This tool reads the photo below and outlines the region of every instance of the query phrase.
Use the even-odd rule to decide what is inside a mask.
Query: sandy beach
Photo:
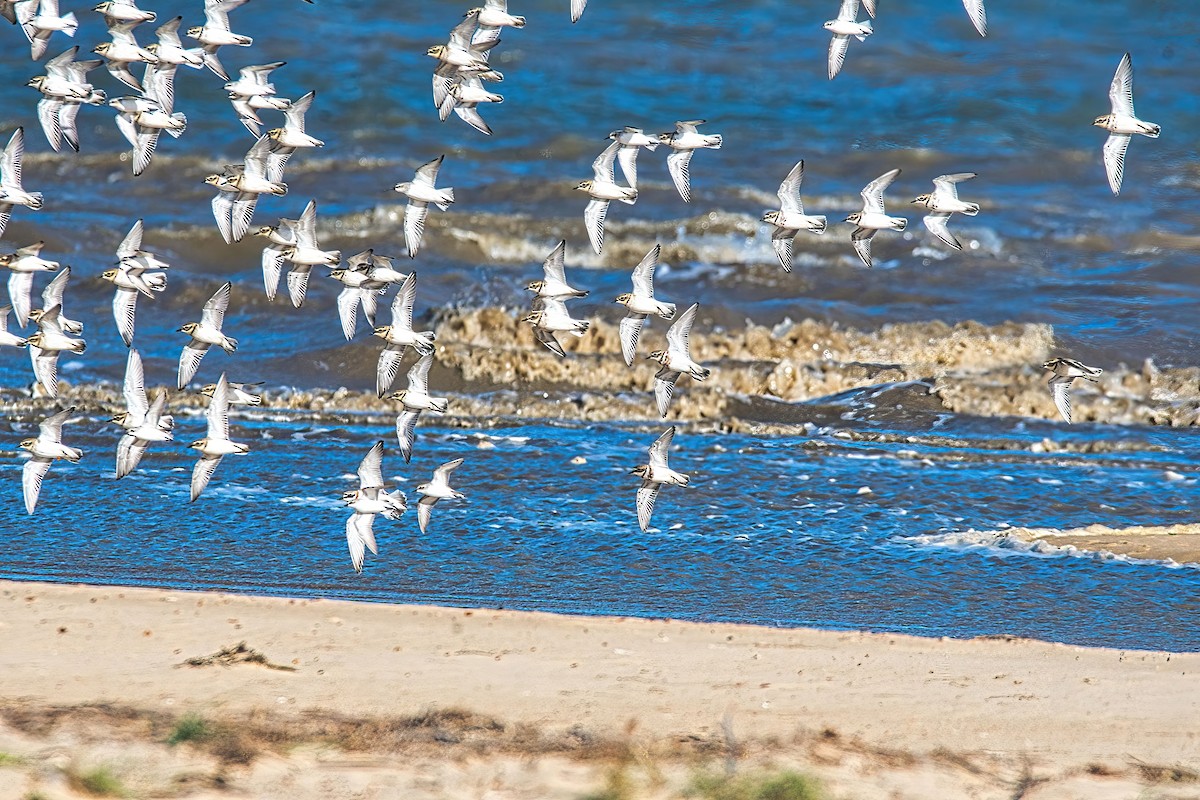
[[[1138,797],[1200,796],[1200,694],[1195,691],[1200,655],[1092,649],[1013,639],[937,640],[894,635],[379,604],[0,581],[0,799],[87,796],[83,777],[104,770],[128,796],[576,798],[607,789],[609,797],[677,797],[698,774],[792,769],[819,779],[829,797],[883,798]],[[168,745],[184,717],[203,721],[205,735]]]

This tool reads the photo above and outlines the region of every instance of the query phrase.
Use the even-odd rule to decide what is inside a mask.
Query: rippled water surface
[[[565,236],[573,282],[593,290],[572,312],[617,319],[611,299],[628,288],[628,240],[661,241],[671,253],[656,282],[661,297],[701,305],[704,330],[811,317],[871,329],[896,321],[1050,322],[1062,352],[1109,369],[1122,362],[1194,365],[1199,281],[1195,78],[1200,17],[1188,3],[1116,1],[1089,5],[991,0],[988,38],[975,34],[958,0],[881,0],[873,37],[852,44],[841,76],[825,79],[826,31],[837,2],[592,0],[580,24],[570,25],[566,0],[509,0],[530,21],[493,51],[505,103],[482,111],[496,132],[489,139],[432,109],[428,47],[443,40],[469,3],[256,0],[231,14],[234,29],[256,37],[253,49],[223,48],[226,67],[286,60],[272,78],[282,96],[318,92],[307,129],[328,144],[290,160],[287,197],[262,199],[254,222],[267,225],[317,199],[324,247],[403,254],[395,184],[433,156],[448,154],[439,182],[457,189],[453,210],[433,213],[419,270],[418,320],[450,307],[519,306],[543,256]],[[200,504],[187,506],[188,442],[203,435],[202,419],[180,417],[176,446],[151,451],[140,471],[116,485],[109,467],[116,429],[91,416],[69,428],[69,441],[89,452],[79,465],[54,464],[36,518],[23,515],[16,456],[0,459],[0,510],[7,535],[0,566],[4,576],[857,628],[959,636],[1006,633],[1109,646],[1200,650],[1191,618],[1200,584],[1194,569],[971,542],[969,530],[1170,523],[1195,519],[1194,436],[1186,431],[996,419],[916,416],[841,439],[836,424],[768,436],[680,432],[672,464],[693,474],[694,488],[663,491],[651,533],[637,529],[630,474],[660,427],[511,422],[512,428],[423,428],[411,468],[390,449],[384,471],[410,493],[440,461],[467,456],[456,480],[470,500],[439,505],[429,535],[418,534],[414,515],[377,525],[382,553],[357,577],[348,567],[338,495],[371,442],[392,436],[385,416],[337,427],[267,415],[234,425],[253,453],[225,460]],[[52,153],[39,130],[29,78],[40,73],[18,29],[0,25],[0,135],[26,127],[25,187],[47,195],[42,212],[17,209],[0,250],[46,239],[45,255],[74,266],[67,311],[87,323],[88,354],[63,361],[63,377],[75,384],[118,380],[127,353],[111,323],[109,285],[98,278],[133,219],[146,218],[146,244],[173,262],[168,293],[139,307],[137,343],[153,385],[171,383],[183,336],[175,332],[224,279],[236,285],[226,329],[243,343],[236,356],[209,355],[197,379],[266,380],[269,386],[370,389],[370,371],[340,374],[338,364],[372,358],[370,336],[345,343],[333,308],[337,284],[316,275],[304,309],[264,301],[257,242],[224,245],[211,218],[205,174],[240,160],[250,143],[214,74],[181,69],[175,85],[190,128],[180,140],[164,137],[146,174],[132,178],[110,108],[84,108],[79,115],[83,153]],[[654,131],[702,117],[726,144],[692,159],[693,204],[675,195],[660,151],[641,154],[639,203],[612,209],[606,256],[592,256],[582,224],[583,195],[573,191],[611,131],[628,123]],[[1100,159],[1108,82],[1123,52],[1133,53],[1138,115],[1163,125],[1162,138],[1131,142],[1122,196],[1109,194]],[[759,219],[789,167],[806,159],[805,207],[830,216],[830,233],[797,241],[797,270],[782,274]],[[906,233],[876,236],[876,270],[859,266],[842,222],[866,182],[894,166],[904,171],[888,194],[889,209],[910,219]],[[907,203],[942,172],[979,172],[960,192],[984,211],[952,225],[969,247],[959,255],[934,244]],[[1070,457],[1029,452],[1041,438],[1128,445]],[[100,15],[76,9],[83,23],[74,42],[55,35],[47,54],[105,40]],[[0,351],[0,385],[23,388],[32,380],[24,353]],[[200,25],[200,0],[145,2],[161,16]],[[4,437],[7,455],[32,428],[18,421]],[[91,78],[112,97],[125,93],[101,68]]]

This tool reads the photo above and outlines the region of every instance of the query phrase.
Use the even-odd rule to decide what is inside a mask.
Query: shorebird
[[[30,43],[32,60],[39,60],[45,52],[51,35],[56,31],[61,31],[73,38],[79,23],[73,12],[60,16],[58,0],[42,0],[35,2],[31,1],[25,5],[19,6],[21,26]]]
[[[590,326],[590,321],[574,319],[570,316],[563,299],[558,297],[539,297],[534,297],[530,312],[519,321],[532,325],[536,339],[559,357],[565,357],[565,351],[555,337],[555,332],[568,332],[578,337],[582,337]]]
[[[430,353],[421,357],[408,372],[408,388],[391,394],[389,399],[401,402],[404,406],[396,421],[396,430],[400,450],[406,462],[410,462],[412,450],[415,439],[415,426],[421,411],[431,411],[438,414],[444,414],[449,406],[446,398],[429,396],[428,391],[428,374],[434,356]]]
[[[507,0],[486,0],[483,7],[469,10],[464,16],[469,16],[473,13],[477,13],[477,23],[481,28],[496,29],[495,37],[499,35],[499,29],[504,27],[523,28],[526,23],[525,17],[512,15],[508,11]]]
[[[432,481],[419,485],[416,490],[422,497],[418,504],[418,519],[421,532],[425,533],[430,521],[433,507],[441,499],[464,499],[466,495],[451,488],[449,484],[450,473],[463,463],[463,459],[459,458],[443,464],[434,471]]]
[[[665,484],[685,487],[689,485],[690,479],[688,475],[674,471],[668,465],[669,450],[676,429],[673,425],[657,438],[649,449],[649,463],[634,468],[630,473],[642,478],[642,483],[637,492],[636,502],[639,525],[642,531],[647,531],[659,490]]]
[[[672,148],[672,152],[667,157],[667,165],[674,184],[684,202],[690,202],[690,180],[689,167],[691,158],[694,151],[701,148],[720,149],[724,138],[719,134],[700,134],[697,130],[697,126],[704,124],[705,120],[676,121],[674,132],[658,134],[658,140]]]
[[[287,108],[283,109],[285,117],[284,127],[268,130],[267,135],[271,140],[271,151],[268,161],[268,179],[277,182],[283,180],[284,167],[292,154],[299,148],[324,147],[324,142],[305,133],[305,116],[315,97],[315,91],[310,91],[295,101],[290,102]]]
[[[428,206],[431,202],[444,212],[455,201],[453,188],[437,189],[435,184],[439,170],[446,156],[442,155],[418,167],[413,181],[396,184],[394,190],[405,195],[409,200],[405,212],[404,227],[405,241],[409,256],[414,259],[422,244],[425,222],[428,212]]]
[[[630,187],[636,190],[637,186],[637,157],[642,147],[652,152],[657,149],[659,142],[657,137],[645,134],[641,128],[626,126],[621,130],[609,133],[608,138],[618,142],[621,146],[617,154],[617,160]]]
[[[564,299],[585,297],[590,293],[586,290],[575,289],[566,283],[565,272],[565,240],[561,240],[548,256],[543,263],[543,270],[544,276],[542,280],[529,283],[525,288],[539,297],[556,297]]]
[[[227,167],[223,175],[207,175],[205,182],[217,188],[218,192],[211,202],[215,220],[227,244],[240,241],[249,229],[258,198],[261,194],[286,195],[287,184],[269,180],[267,174],[270,151],[270,138],[264,135],[258,138],[245,157],[245,163],[239,167]]]
[[[117,249],[119,267],[104,272],[101,277],[114,284],[115,290],[112,307],[115,324],[126,346],[130,346],[134,336],[137,297],[141,294],[151,299],[166,288],[166,276],[163,271],[170,266],[152,253],[142,250],[143,222],[140,218],[133,225]]]
[[[976,173],[956,173],[935,177],[933,181],[935,189],[933,193],[920,195],[910,202],[923,206],[933,212],[923,217],[923,221],[928,230],[944,243],[957,250],[962,250],[961,242],[948,230],[948,222],[953,213],[960,213],[974,217],[979,211],[979,204],[965,202],[958,199],[956,184],[976,177]]]
[[[228,13],[249,0],[205,0],[204,10],[206,21],[205,26],[198,26],[188,29],[187,36],[201,43],[204,54],[204,65],[224,80],[229,81],[229,76],[216,55],[219,47],[228,45],[247,47],[253,44],[253,39],[248,36],[232,33],[229,24]]]
[[[382,474],[383,441],[378,441],[368,452],[359,465],[357,472],[360,489],[343,492],[342,501],[355,512],[346,521],[346,538],[352,565],[356,573],[361,573],[367,548],[376,556],[378,552],[372,524],[376,516],[381,514],[391,520],[398,520],[407,508],[406,497],[399,491],[387,493]]]
[[[837,18],[825,22],[823,27],[833,34],[828,51],[828,77],[831,81],[838,75],[843,65],[851,35],[862,42],[874,32],[871,20],[857,21],[859,0],[842,0]],[[869,3],[863,2],[870,16],[874,17],[873,0]]]
[[[672,320],[676,311],[676,304],[660,302],[654,296],[653,273],[660,260],[661,246],[656,244],[634,269],[632,274],[633,292],[620,295],[614,301],[627,307],[629,313],[621,320],[619,330],[623,357],[627,365],[631,367],[642,328],[648,315],[654,315],[666,320]]]
[[[289,226],[293,238],[291,243],[280,246],[277,259],[268,259],[269,246],[264,252],[263,260],[264,278],[268,298],[274,300],[283,261],[290,261],[293,265],[287,276],[290,299],[294,307],[299,308],[303,304],[312,266],[335,266],[341,261],[341,250],[325,251],[319,248],[316,238],[316,200],[310,200],[299,219]],[[286,221],[281,220],[281,229]]]
[[[108,29],[111,40],[96,46],[93,51],[105,59],[107,71],[120,81],[140,93],[144,87],[130,71],[130,65],[134,63],[158,64],[157,56],[137,43],[133,30],[141,21],[118,21],[109,24]]]
[[[857,226],[851,235],[852,245],[863,263],[869,268],[873,266],[871,251],[871,239],[878,230],[886,229],[903,231],[908,223],[904,218],[888,216],[885,212],[883,193],[902,171],[898,168],[885,173],[868,184],[861,193],[864,205],[862,212],[854,212],[846,217],[844,221],[853,223]]]
[[[477,107],[481,104],[495,104],[502,103],[504,99],[502,95],[486,90],[478,74],[464,73],[460,70],[459,77],[449,88],[448,100],[439,109],[439,118],[444,121],[452,110],[461,119],[475,129],[487,135],[491,135],[492,131],[490,127],[480,114]]]
[[[57,398],[58,392],[57,365],[59,354],[64,351],[81,354],[87,349],[84,339],[69,336],[61,326],[59,317],[60,306],[53,306],[42,311],[37,320],[39,330],[27,339],[29,353],[36,378],[49,397]]]
[[[669,328],[667,334],[668,349],[650,353],[646,358],[655,361],[661,365],[655,376],[655,395],[657,407],[661,416],[665,418],[670,408],[677,383],[682,374],[686,373],[695,380],[702,381],[710,376],[711,370],[703,367],[693,360],[690,353],[689,335],[698,309],[698,304],[693,304]]]
[[[603,247],[605,231],[605,221],[610,201],[615,200],[631,205],[635,203],[639,192],[634,188],[621,186],[615,183],[614,164],[617,152],[623,146],[615,140],[592,162],[593,179],[580,182],[575,189],[587,192],[591,199],[585,208],[584,219],[594,251],[599,255]]]
[[[40,309],[30,309],[29,318],[35,322],[39,321],[47,309],[58,306],[60,310],[58,324],[65,333],[76,335],[82,334],[83,322],[67,318],[63,309],[65,291],[71,275],[71,268],[68,264],[44,288],[42,292],[42,305]]]
[[[213,392],[206,414],[207,420],[207,436],[192,443],[189,447],[200,452],[201,456],[194,467],[191,480],[190,495],[190,502],[194,502],[205,489],[223,456],[231,454],[244,454],[249,452],[249,446],[229,440],[228,403],[229,389],[225,374],[223,372]]]
[[[105,0],[94,7],[93,10],[104,15],[106,25],[123,22],[151,22],[156,20],[155,12],[139,9],[133,0]]]
[[[235,352],[238,345],[237,340],[227,336],[221,330],[230,299],[231,283],[225,282],[206,303],[199,322],[189,322],[177,330],[192,337],[182,350],[179,363],[177,388],[181,390],[189,383],[194,376],[204,355],[212,345],[218,345],[229,354]]]
[[[126,431],[117,445],[115,471],[117,480],[124,477],[136,468],[150,443],[173,441],[174,418],[164,412],[168,392],[164,389],[157,394],[152,404],[148,402],[144,382],[144,371],[141,358],[136,349],[130,349],[128,358],[123,389],[126,411],[117,414],[112,418],[113,422],[123,427]]]
[[[1110,85],[1109,96],[1111,107],[1110,113],[1096,118],[1092,124],[1110,132],[1103,148],[1103,158],[1110,188],[1114,195],[1119,194],[1123,178],[1125,156],[1131,136],[1137,134],[1157,139],[1162,129],[1159,125],[1138,119],[1134,111],[1132,87],[1133,75],[1131,56],[1126,52],[1119,63]]]
[[[386,289],[389,282],[372,277],[376,261],[380,260],[388,262],[387,272],[394,272],[390,267],[390,259],[374,255],[371,249],[347,258],[347,268],[334,270],[329,275],[345,286],[338,295],[337,304],[342,330],[348,341],[353,339],[357,325],[357,310],[361,304],[367,323],[374,328],[378,298]]]
[[[800,230],[807,230],[817,234],[823,234],[827,226],[826,217],[805,215],[800,194],[801,187],[804,176],[804,161],[801,160],[793,167],[780,185],[777,194],[781,204],[780,210],[765,212],[761,219],[777,228],[772,235],[772,245],[785,272],[790,272],[793,259],[794,240]]]
[[[377,366],[377,396],[382,397],[390,388],[398,373],[406,348],[412,346],[420,356],[428,356],[433,352],[435,336],[434,332],[414,332],[412,318],[416,292],[416,272],[407,276],[391,305],[392,325],[374,327],[373,335],[384,340],[385,346],[380,354]],[[410,391],[413,377],[410,372]]]
[[[40,210],[43,205],[43,195],[39,192],[26,192],[22,185],[22,159],[24,148],[23,128],[18,127],[13,133],[0,158],[0,237],[4,233],[14,207],[18,205],[25,206],[33,210]]]
[[[155,33],[158,41],[147,45],[146,50],[152,53],[158,58],[160,67],[171,66],[186,66],[196,69],[202,69],[204,65],[204,50],[200,48],[184,48],[178,32],[183,16],[177,16],[155,29]]]
[[[262,397],[260,388],[265,382],[246,383],[228,382],[228,401],[230,405],[260,406],[262,402]],[[207,397],[212,398],[219,384],[209,384],[201,388],[200,393]]]
[[[186,116],[181,112],[173,112],[174,93],[173,88],[174,66],[162,72],[154,65],[147,65],[144,82],[146,87],[140,97],[128,96],[115,98],[108,103],[118,111],[116,121],[118,128],[133,148],[133,175],[138,176],[147,168],[156,149],[160,132],[165,131],[175,138],[179,138],[187,128]]]
[[[1071,403],[1069,390],[1074,380],[1080,378],[1096,383],[1104,370],[1087,366],[1076,360],[1064,358],[1056,358],[1043,363],[1043,369],[1051,371],[1052,375],[1048,381],[1055,404],[1063,417],[1068,424],[1072,423]]]
[[[233,107],[244,127],[256,138],[260,136],[262,121],[256,113],[256,109],[266,109],[283,110],[290,107],[292,101],[282,98],[275,98],[276,90],[273,84],[268,81],[268,77],[275,70],[287,63],[280,61],[267,64],[246,66],[240,69],[238,80],[227,82],[224,86]]]
[[[47,140],[55,151],[59,150],[64,140],[75,152],[79,151],[79,141],[76,120],[81,104],[100,105],[108,99],[103,90],[95,90],[92,84],[86,81],[86,74],[100,65],[100,60],[74,61],[79,48],[75,46],[46,62],[47,75],[32,78],[26,85],[39,90],[43,96],[37,104],[38,118]]]
[[[17,321],[20,327],[24,327],[28,322],[32,308],[31,302],[34,273],[41,272],[56,272],[60,266],[58,262],[41,258],[40,253],[45,245],[45,241],[39,241],[10,253],[0,255],[0,266],[12,271],[7,284],[11,304],[15,312]]]
[[[19,447],[32,453],[32,458],[23,465],[22,484],[25,506],[28,514],[33,515],[39,497],[43,481],[53,461],[61,458],[76,464],[83,456],[82,450],[64,445],[62,441],[62,426],[76,410],[73,406],[45,418],[39,425],[39,435],[35,438],[28,438],[20,442]]]

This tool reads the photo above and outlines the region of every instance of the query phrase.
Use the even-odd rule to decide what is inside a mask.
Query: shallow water
[[[288,197],[262,200],[255,224],[298,215],[310,197],[318,201],[324,247],[403,253],[394,184],[432,156],[448,154],[439,182],[457,189],[452,211],[432,212],[419,270],[418,319],[447,308],[525,304],[524,286],[558,238],[567,238],[572,281],[593,291],[571,311],[614,320],[630,267],[657,240],[669,255],[655,282],[664,300],[700,304],[703,330],[810,317],[869,329],[900,321],[1050,322],[1062,353],[1111,370],[1120,362],[1194,365],[1200,258],[1196,243],[1198,159],[1191,131],[1200,124],[1191,50],[1200,21],[1185,4],[1114,2],[1080,8],[1027,0],[990,3],[988,39],[975,35],[958,0],[882,0],[874,37],[852,44],[841,76],[825,80],[826,20],[836,3],[593,0],[579,25],[569,24],[566,0],[511,1],[529,26],[505,34],[492,59],[505,73],[503,104],[483,111],[496,133],[487,139],[454,119],[439,124],[430,99],[428,46],[442,40],[468,2],[258,2],[233,12],[233,29],[256,36],[252,50],[222,49],[226,68],[286,59],[272,78],[283,96],[318,91],[307,129],[328,145],[290,160]],[[696,478],[694,490],[664,492],[651,534],[637,531],[629,474],[660,428],[527,424],[486,451],[457,429],[424,429],[411,470],[390,450],[387,465],[413,487],[438,462],[468,452],[460,480],[470,502],[439,505],[430,536],[417,536],[414,518],[377,526],[383,551],[359,578],[348,569],[337,495],[372,440],[391,437],[387,420],[294,437],[309,421],[244,422],[238,433],[255,444],[250,457],[226,460],[200,504],[185,507],[188,458],[181,446],[203,434],[200,420],[181,421],[176,443],[114,489],[108,469],[116,432],[93,419],[71,428],[68,441],[91,451],[79,466],[55,464],[35,518],[25,519],[17,486],[20,461],[7,457],[1,505],[10,532],[0,571],[11,576],[828,626],[964,636],[999,632],[1110,646],[1200,649],[1188,620],[1198,585],[1194,569],[973,543],[963,532],[1017,526],[1162,523],[1194,519],[1193,436],[1185,431],[945,416],[931,433],[925,415],[897,420],[891,437],[844,440],[827,433],[764,436],[681,433],[675,459]],[[212,220],[203,178],[250,147],[214,74],[180,69],[176,104],[190,119],[183,139],[164,137],[149,171],[134,180],[109,108],[81,110],[82,154],[50,153],[35,119],[36,93],[22,84],[37,73],[19,30],[0,27],[0,131],[26,127],[25,187],[46,193],[42,212],[17,209],[0,248],[46,239],[46,255],[74,266],[67,311],[87,324],[88,354],[63,362],[63,378],[74,383],[119,380],[127,352],[112,328],[109,286],[97,278],[134,218],[146,217],[146,245],[174,263],[167,294],[139,305],[137,341],[152,385],[171,382],[183,337],[175,331],[225,279],[236,284],[226,330],[243,342],[236,356],[208,355],[197,380],[258,380],[307,388],[370,389],[370,370],[343,373],[338,365],[371,360],[376,347],[364,333],[347,345],[335,317],[336,284],[316,276],[304,309],[264,301],[257,243],[223,244]],[[591,255],[581,220],[585,197],[571,189],[621,124],[667,131],[674,120],[704,117],[727,144],[693,158],[691,206],[673,192],[660,151],[641,154],[639,203],[612,209],[605,257]],[[1122,196],[1109,194],[1099,156],[1104,134],[1089,123],[1107,109],[1106,89],[1122,52],[1133,52],[1138,114],[1163,125],[1163,138],[1131,143]],[[806,159],[805,208],[831,217],[829,234],[799,239],[796,271],[781,273],[759,218],[791,164]],[[842,223],[866,181],[897,165],[905,170],[888,194],[889,208],[910,218],[907,232],[876,237],[876,270],[859,266]],[[938,173],[978,171],[960,192],[984,211],[952,225],[969,248],[959,255],[933,244],[908,204]],[[1028,452],[1042,437],[1087,444],[1129,442],[1128,449],[1066,456]],[[23,388],[32,379],[24,353],[0,351],[0,385]],[[80,10],[83,50],[105,39],[99,15]],[[199,4],[162,0],[153,9],[199,25]],[[99,69],[91,79],[115,97],[120,84]],[[50,56],[69,44],[56,35]]]

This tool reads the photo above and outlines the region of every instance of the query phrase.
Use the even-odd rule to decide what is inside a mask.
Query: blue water
[[[529,26],[506,33],[492,60],[506,75],[503,104],[482,110],[496,134],[485,138],[453,118],[439,124],[431,103],[429,46],[442,41],[469,2],[256,1],[232,12],[233,29],[256,37],[253,49],[223,48],[226,67],[287,60],[272,78],[284,97],[318,91],[307,129],[327,146],[291,158],[288,197],[262,200],[255,224],[296,216],[310,197],[319,201],[324,247],[403,253],[391,186],[430,158],[447,153],[440,183],[456,187],[457,205],[433,222],[480,234],[479,248],[432,232],[419,260],[418,319],[450,305],[521,305],[521,287],[560,234],[592,295],[571,310],[617,318],[609,299],[627,288],[627,263],[588,257],[580,193],[571,191],[613,130],[627,124],[668,131],[676,119],[706,118],[726,145],[693,158],[691,206],[674,194],[660,152],[641,154],[639,204],[612,209],[610,222],[643,222],[658,240],[708,254],[667,265],[659,291],[728,324],[814,317],[869,328],[896,321],[1051,322],[1064,353],[1109,368],[1123,361],[1194,365],[1200,261],[1195,245],[1199,110],[1194,84],[1200,18],[1187,3],[991,1],[987,39],[975,34],[958,0],[881,0],[873,37],[852,44],[841,76],[826,80],[827,20],[837,2],[593,0],[579,25],[570,25],[566,0],[511,0]],[[1016,526],[1134,525],[1193,521],[1197,495],[1193,436],[1186,431],[951,419],[932,436],[921,417],[892,432],[912,443],[856,442],[823,435],[762,436],[681,433],[673,460],[693,475],[694,489],[663,491],[651,533],[637,531],[631,475],[658,430],[613,423],[596,427],[520,421],[486,434],[531,437],[481,451],[463,429],[424,428],[411,469],[389,450],[386,475],[404,475],[409,492],[441,460],[467,455],[457,478],[469,501],[439,504],[429,535],[419,536],[413,516],[377,526],[382,551],[358,577],[347,566],[338,494],[372,440],[391,437],[387,418],[293,437],[313,421],[243,421],[235,436],[253,442],[251,456],[226,459],[200,503],[187,506],[188,442],[202,435],[202,420],[181,418],[175,446],[153,449],[139,472],[115,485],[108,470],[117,432],[93,416],[69,429],[68,441],[90,452],[80,465],[54,464],[35,518],[21,508],[17,457],[0,460],[0,515],[7,533],[0,574],[17,577],[854,628],[956,636],[1003,633],[1121,647],[1200,650],[1191,618],[1199,587],[1196,570],[964,541],[957,534]],[[226,246],[216,234],[203,175],[239,160],[250,144],[214,74],[179,69],[176,104],[190,119],[183,139],[163,138],[149,171],[133,179],[109,108],[80,111],[81,154],[52,154],[41,135],[27,78],[40,74],[18,29],[0,26],[0,135],[26,127],[25,187],[46,193],[44,211],[17,209],[0,249],[46,239],[46,255],[74,266],[68,311],[88,324],[89,353],[64,365],[64,378],[79,383],[119,380],[126,352],[111,324],[109,286],[97,278],[135,217],[147,219],[146,244],[173,262],[169,292],[139,308],[138,339],[152,385],[171,381],[182,337],[174,331],[224,279],[235,283],[228,329],[243,342],[237,356],[209,355],[199,373],[314,388],[370,389],[370,371],[338,374],[337,364],[372,358],[366,335],[345,344],[333,310],[336,285],[316,276],[303,310],[264,302],[256,242]],[[1107,85],[1123,52],[1133,53],[1138,114],[1163,126],[1162,139],[1131,142],[1122,196],[1109,194],[1099,156],[1105,134],[1089,122],[1107,109]],[[807,160],[806,207],[832,220],[826,237],[797,242],[806,266],[782,276],[757,219],[792,163]],[[936,174],[977,170],[960,192],[985,210],[953,227],[980,246],[940,259],[908,203]],[[911,219],[906,236],[879,235],[873,272],[856,264],[842,223],[866,181],[897,165],[905,170],[888,194],[889,208]],[[1071,456],[1030,454],[1028,445],[1041,440],[1131,443],[1129,449]],[[73,42],[55,35],[47,54],[105,40],[100,15],[77,9],[83,24]],[[0,352],[0,385],[25,388],[31,379],[24,353]],[[200,24],[200,3],[163,0],[146,6]],[[743,219],[757,234],[704,229],[710,211]],[[90,77],[112,97],[125,93],[101,68]],[[9,453],[31,428],[19,422],[5,439]],[[152,41],[153,23],[136,30],[142,44]]]

